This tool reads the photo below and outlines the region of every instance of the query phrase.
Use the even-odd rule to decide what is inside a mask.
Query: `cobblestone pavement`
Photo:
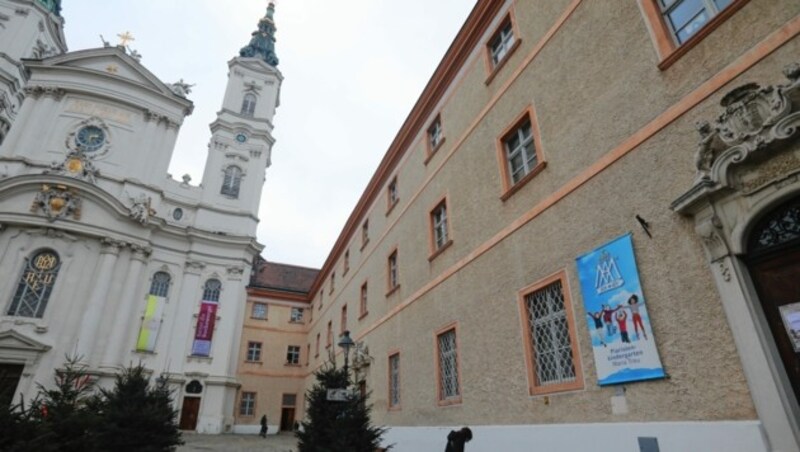
[[[283,433],[276,435],[270,435],[265,439],[257,435],[235,435],[231,434],[223,435],[204,435],[189,433],[184,433],[183,437],[185,444],[177,449],[178,452],[213,451],[238,452],[260,451],[261,452],[295,452],[297,449],[297,441],[292,433]]]

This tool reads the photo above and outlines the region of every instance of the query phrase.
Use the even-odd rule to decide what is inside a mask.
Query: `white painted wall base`
[[[725,422],[614,423],[500,426],[470,426],[474,436],[465,449],[469,452],[529,452],[534,451],[561,452],[587,451],[598,452],[640,452],[638,437],[658,438],[659,452],[705,452],[714,451],[737,452],[765,452],[769,450],[764,440],[760,421]],[[392,452],[444,451],[446,444],[447,433],[461,426],[445,427],[391,427],[384,438],[384,445],[394,444]]]
[[[260,432],[260,424],[235,424],[232,431],[234,434],[253,435],[258,435]],[[268,425],[268,430],[267,434],[278,434],[278,425]]]

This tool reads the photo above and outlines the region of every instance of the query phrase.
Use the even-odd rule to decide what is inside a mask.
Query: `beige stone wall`
[[[753,80],[767,85],[782,80],[781,67],[797,59],[800,39],[791,40],[606,168],[602,168],[603,158],[681,101],[799,13],[800,3],[777,0],[750,1],[668,69],[659,70],[656,50],[637,2],[583,1],[531,61],[528,57],[574,1],[514,1],[514,15],[523,42],[488,86],[482,46],[474,50],[440,107],[446,143],[426,165],[424,129],[396,169],[401,202],[387,216],[385,192],[369,208],[370,241],[362,251],[360,229],[350,242],[350,271],[345,275],[340,261],[336,267],[336,289],[329,294],[330,275],[322,275],[324,303],[317,293],[308,337],[313,349],[316,335],[321,332],[323,351],[307,371],[322,365],[327,324],[332,319],[336,337],[340,334],[341,305],[348,304],[348,326],[357,340],[366,342],[374,359],[365,378],[373,396],[375,422],[393,425],[487,424],[754,419],[756,415],[726,319],[699,241],[690,221],[672,212],[668,206],[692,184],[696,143],[695,121],[719,115],[719,99],[733,87]],[[610,399],[616,390],[598,386],[574,258],[626,232],[632,232],[641,281],[660,355],[670,379],[625,385],[629,414],[612,415]],[[519,290],[562,269],[567,273],[583,374],[583,389],[542,397],[529,397],[522,325],[517,299]],[[499,199],[504,190],[494,146],[500,134],[525,108],[535,107],[547,168],[506,201]],[[448,407],[436,406],[434,331],[454,321],[458,324],[463,403]],[[428,212],[443,195],[447,195],[453,245],[429,263]],[[387,368],[389,352],[400,350],[402,410],[387,411]],[[395,246],[398,251],[401,288],[386,297],[386,259]],[[368,281],[368,315],[358,321],[359,288]],[[509,228],[556,195],[559,200],[512,232]],[[558,194],[588,170],[598,174],[564,197]],[[647,237],[634,218],[638,214],[652,225],[653,239]],[[306,373],[306,386],[314,380]]]

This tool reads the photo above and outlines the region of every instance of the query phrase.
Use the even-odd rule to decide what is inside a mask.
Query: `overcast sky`
[[[276,140],[260,206],[258,240],[265,245],[264,256],[272,261],[315,267],[322,266],[345,222],[393,138],[470,11],[476,0],[277,0],[276,5],[277,51],[284,80],[274,133]],[[67,0],[62,3],[67,41],[70,51],[102,46],[99,35],[116,45],[118,34],[129,30],[136,39],[129,45],[143,55],[142,63],[164,82],[174,82],[181,78],[196,85],[189,96],[196,106],[182,127],[169,172],[177,179],[188,172],[196,184],[201,181],[210,133],[208,127],[219,110],[227,79],[227,61],[236,56],[265,13],[268,0],[140,0],[135,2],[118,0]]]

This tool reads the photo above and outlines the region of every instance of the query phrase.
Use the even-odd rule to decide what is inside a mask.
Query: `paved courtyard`
[[[204,435],[188,433],[184,433],[183,438],[186,444],[177,449],[178,452],[211,451],[242,452],[254,451],[267,452],[295,452],[297,442],[293,434],[289,433],[284,433],[276,435],[270,435],[265,439],[257,435]]]

